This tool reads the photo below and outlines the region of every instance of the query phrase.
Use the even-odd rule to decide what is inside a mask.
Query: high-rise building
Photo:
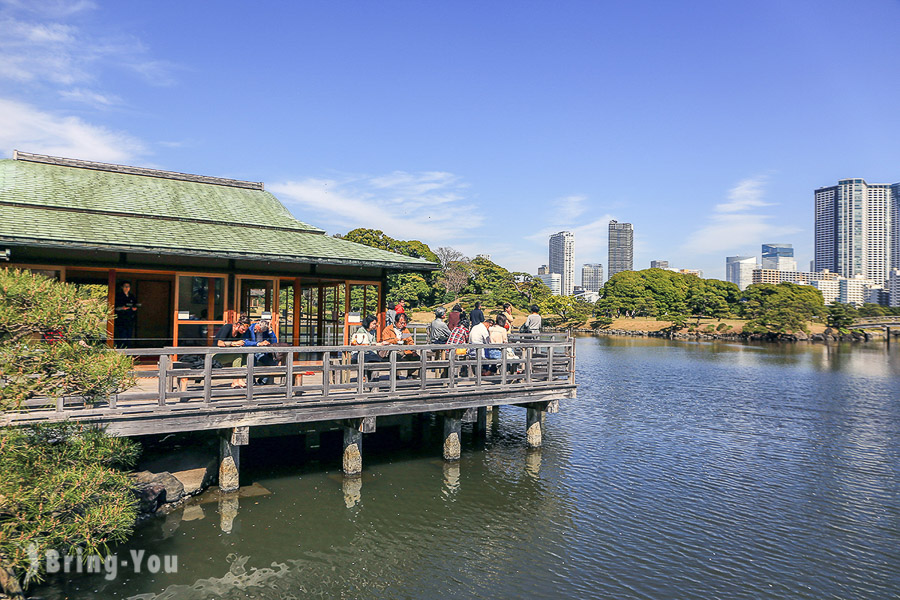
[[[797,271],[797,264],[794,258],[794,250],[791,244],[762,244],[762,268],[786,271]]]
[[[558,273],[548,273],[544,274],[540,274],[536,277],[541,280],[547,287],[549,287],[553,295],[561,295],[561,275]]]
[[[753,282],[753,272],[757,267],[757,259],[753,256],[734,256],[730,257],[726,257],[726,281],[736,284],[742,291]]]
[[[585,290],[591,292],[599,292],[601,287],[603,284],[603,265],[599,263],[594,264],[584,264],[582,268],[582,282],[581,287]]]
[[[633,270],[633,228],[631,223],[619,223],[615,220],[609,221],[608,238],[609,255],[608,259],[609,279],[619,272]]]
[[[669,268],[669,261],[665,260],[652,260],[650,263],[650,268],[654,268],[667,269]]]
[[[815,271],[829,269],[849,279],[858,275],[881,284],[886,283],[890,268],[900,267],[900,219],[897,214],[900,203],[900,184],[870,184],[862,179],[841,179],[837,185],[815,189]]]
[[[900,307],[900,269],[892,269],[890,275],[888,283],[889,283],[889,305],[892,307]]]
[[[538,268],[537,273],[539,275],[544,275],[550,273],[549,269],[547,265],[542,265]]]
[[[574,234],[568,231],[563,231],[550,236],[549,247],[549,267],[550,273],[557,273],[561,275],[560,290],[560,295],[564,295],[568,296],[572,295],[574,286]]]

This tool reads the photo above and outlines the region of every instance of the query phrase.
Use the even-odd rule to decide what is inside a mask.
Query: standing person
[[[512,307],[511,303],[507,302],[503,306],[503,314],[506,318],[505,330],[510,331],[513,322]]]
[[[250,322],[249,318],[245,315],[241,315],[234,323],[223,325],[216,334],[216,345],[219,347],[241,347],[245,345],[244,335],[249,328]],[[212,357],[224,366],[237,368],[243,366],[245,355],[236,353],[226,354],[217,354]],[[242,378],[234,378],[231,383],[231,388],[246,387],[246,380]]]
[[[448,326],[451,331],[458,325],[463,314],[463,310],[460,304],[458,303],[453,306],[453,307],[449,315],[448,320]]]
[[[523,326],[524,332],[535,334],[539,334],[542,324],[542,318],[539,312],[539,307],[533,303],[530,308],[531,313],[526,320],[525,324]]]
[[[135,332],[138,305],[136,297],[131,291],[131,283],[128,281],[122,281],[119,290],[116,294],[114,311],[116,316],[114,323],[114,337],[116,342],[120,347],[129,348],[133,347],[133,340]]]
[[[398,302],[394,309],[396,314],[400,314],[405,313],[405,299],[401,298]]]
[[[413,336],[407,327],[408,323],[406,314],[402,313],[398,313],[394,324],[385,328],[382,333],[382,340],[385,345],[414,345],[415,341]],[[402,355],[398,357],[398,360],[405,361],[418,361],[421,359],[414,350],[404,350]],[[407,372],[407,378],[416,377],[418,373],[418,369],[409,369]]]
[[[481,308],[481,302],[477,301],[473,309],[470,314],[470,321],[473,328],[485,321],[485,317],[483,312]]]
[[[268,320],[261,320],[256,323],[252,324],[243,335],[244,346],[269,346],[278,344],[278,340],[275,333],[272,329]],[[254,354],[255,364],[265,366],[274,366],[276,363],[276,353],[268,353],[260,352]],[[269,377],[262,377],[257,380],[258,385],[269,385],[273,378]]]

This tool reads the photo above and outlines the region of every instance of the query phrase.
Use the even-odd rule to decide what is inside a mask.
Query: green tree
[[[0,429],[0,579],[8,592],[16,594],[19,579],[26,575],[30,566],[29,554],[44,555],[49,548],[68,553],[81,548],[83,556],[105,552],[109,543],[122,541],[132,529],[137,511],[127,477],[118,467],[132,465],[137,456],[137,446],[127,439],[107,437],[100,429],[71,424],[21,427],[5,426]],[[59,396],[82,396],[88,401],[100,400],[130,384],[131,359],[105,347],[100,338],[109,315],[105,301],[89,298],[89,291],[25,272],[2,269],[0,277],[0,409],[16,409],[23,401],[44,398],[51,404]],[[53,331],[62,339],[51,343],[42,340],[41,333]],[[41,570],[29,574],[40,579]]]
[[[822,316],[825,311],[821,293],[811,286],[782,283],[777,285],[769,284],[754,284],[747,287],[744,292],[745,302],[743,306],[744,316],[749,319],[743,330],[748,333],[788,333],[808,330],[807,324],[814,316]]]
[[[852,305],[836,302],[826,307],[826,324],[830,327],[841,329],[849,327],[856,319],[857,315],[857,310]]]

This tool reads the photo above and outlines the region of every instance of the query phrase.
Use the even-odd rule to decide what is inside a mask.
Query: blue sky
[[[900,3],[895,1],[615,2],[214,2],[49,0],[0,0],[0,155],[19,150],[265,182],[298,218],[339,234],[360,226],[378,228],[393,236],[490,255],[504,267],[532,272],[547,261],[547,236],[564,228],[576,233],[576,263],[607,262],[606,229],[609,218],[634,223],[636,269],[656,258],[722,278],[725,255],[758,254],[761,242],[793,242],[801,268],[812,258],[813,190],[849,176],[886,184],[900,181],[900,35]]]

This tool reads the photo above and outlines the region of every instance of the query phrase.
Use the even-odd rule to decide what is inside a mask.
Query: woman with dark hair
[[[448,318],[448,326],[451,331],[459,324],[461,316],[463,315],[463,309],[459,303],[456,303],[452,308]]]
[[[511,328],[513,322],[512,307],[511,303],[507,302],[503,304],[503,313],[502,313],[506,320],[505,327],[508,332]]]
[[[363,345],[369,345],[380,346],[386,344],[377,341],[377,318],[372,315],[368,315],[363,320],[361,325],[351,339],[350,346]],[[376,351],[365,351],[364,359],[365,363],[370,363],[383,362],[384,359]],[[352,365],[358,363],[358,352],[353,352],[351,359]],[[369,382],[373,379],[372,375],[373,371],[367,369],[366,378]]]

